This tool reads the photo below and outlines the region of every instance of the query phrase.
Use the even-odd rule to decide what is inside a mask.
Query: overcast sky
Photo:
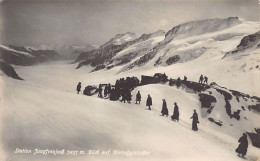
[[[0,8],[0,14],[1,18],[0,22],[1,44],[25,45],[30,46],[43,44],[47,45],[60,44],[74,45],[93,44],[100,45],[107,41],[118,33],[133,32],[139,34],[153,32],[160,29],[167,31],[176,25],[189,21],[211,18],[224,18],[234,16],[246,20],[255,21],[259,21],[259,4],[258,0],[105,0],[83,0],[79,1],[75,0],[60,1],[17,1],[12,0],[1,3]]]

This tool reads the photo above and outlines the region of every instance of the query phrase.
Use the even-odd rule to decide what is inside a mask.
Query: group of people
[[[131,103],[132,97],[131,91],[136,87],[139,85],[139,80],[135,77],[127,77],[126,79],[122,78],[116,81],[115,86],[112,86],[109,84],[102,85],[101,83],[97,89],[98,93],[98,97],[102,98],[103,97],[102,93],[104,93],[104,98],[105,97],[109,97],[109,99],[114,101],[119,100],[120,96],[122,98],[120,101],[125,103],[126,100],[129,103]],[[242,134],[244,135],[237,141],[240,143],[238,147],[235,151],[237,152],[239,157],[243,157],[246,155],[248,146],[248,142],[246,133]],[[193,114],[191,118],[192,120],[192,130],[196,131],[198,130],[198,126],[197,125],[199,122],[198,115],[195,109],[194,110]],[[174,121],[179,121],[179,108],[176,102],[174,102],[174,109],[171,118]],[[167,116],[167,118],[169,114],[166,101],[167,100],[163,99],[161,114],[163,114],[160,116]],[[148,106],[148,110],[151,110],[152,102],[152,98],[149,93],[146,102],[146,106]],[[208,78],[205,76],[201,75],[199,79],[199,83],[208,83]],[[140,104],[141,102],[141,94],[139,90],[136,95],[136,104]],[[181,80],[179,76],[175,83],[178,88],[180,85],[182,80]],[[79,82],[76,89],[77,89],[77,94],[79,94],[81,90],[81,82]],[[170,85],[174,83],[172,79],[170,79],[169,83]],[[183,81],[187,82],[187,78],[185,75]],[[101,86],[105,86],[104,88],[104,92],[103,91],[103,87]]]
[[[203,83],[208,84],[208,77],[206,76],[201,75],[199,79],[199,83]]]
[[[172,78],[169,80],[169,85],[172,86],[173,84],[177,84],[175,85],[179,88],[180,87],[182,82],[185,82],[183,83],[187,82],[187,76],[184,76],[183,80],[182,81],[180,77],[178,77],[175,82]]]
[[[173,116],[172,114],[171,118],[173,121],[177,121],[178,123],[179,119],[179,108],[176,102],[174,102],[174,107]],[[161,100],[163,101],[161,113],[162,115],[160,116],[167,116],[168,118],[168,111],[167,104],[165,99]]]
[[[139,81],[137,77],[127,77],[126,79],[122,78],[121,78],[117,80],[114,86],[111,86],[111,84],[107,84],[103,85],[101,83],[97,89],[98,93],[98,97],[103,98],[103,97],[102,93],[104,93],[104,97],[108,97],[110,100],[115,101],[119,100],[121,97],[121,100],[120,101],[125,103],[126,101],[130,104],[132,100],[132,96],[131,91],[136,87],[139,85]],[[105,86],[104,89],[103,91],[103,86]]]
[[[198,116],[198,115],[195,109],[194,110],[193,116],[189,119],[193,119],[192,124],[192,130],[197,131],[198,129],[198,128],[197,124],[199,123]],[[173,121],[177,121],[178,123],[179,119],[179,108],[176,102],[174,102],[174,106],[173,115],[172,114],[171,118]],[[167,104],[165,99],[161,100],[163,101],[161,113],[162,115],[160,116],[167,116],[168,118],[168,111]]]

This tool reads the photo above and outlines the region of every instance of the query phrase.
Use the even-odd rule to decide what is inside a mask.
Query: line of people
[[[195,109],[194,110],[193,116],[189,119],[193,119],[192,124],[192,130],[197,131],[198,129],[198,128],[197,124],[199,123],[198,116],[198,115]],[[176,102],[174,102],[174,106],[173,115],[172,114],[171,118],[173,121],[177,121],[178,123],[179,119],[179,108]],[[161,100],[163,101],[161,113],[162,115],[160,116],[167,116],[168,118],[168,111],[167,104],[165,99]]]
[[[192,130],[196,131],[198,130],[198,126],[197,125],[199,122],[198,115],[195,109],[194,110],[193,116],[189,119],[193,119],[192,124]],[[178,123],[179,119],[179,108],[176,102],[174,102],[174,106],[173,115],[172,114],[171,118],[173,121],[177,121]],[[169,114],[166,101],[165,99],[161,100],[163,101],[161,113],[161,116],[167,116],[167,118]],[[146,106],[148,106],[148,110],[151,110],[152,102],[152,98],[149,93],[146,101]],[[140,101],[139,98],[141,98],[140,92],[139,90],[136,96],[136,100],[138,100],[140,105]]]
[[[248,142],[246,133],[244,133],[242,137],[240,137],[238,141],[239,143],[238,148],[235,150],[238,154],[238,156],[244,158],[245,154],[246,156],[248,146]],[[105,85],[104,91],[104,95],[105,97],[109,96],[110,98],[110,100],[118,100],[119,98],[119,96],[112,96],[116,94],[116,89],[114,88],[109,84],[107,85]],[[198,131],[198,127],[197,125],[199,122],[198,115],[195,109],[194,110],[192,117],[189,119],[192,119],[192,130],[194,131]],[[176,102],[174,102],[174,108],[173,113],[171,117],[172,120],[178,122],[179,120],[179,108]],[[163,99],[161,114],[161,116],[167,116],[167,118],[169,114],[166,101],[167,100]],[[148,106],[148,110],[151,110],[152,102],[152,98],[149,93],[146,102],[146,106]],[[141,102],[141,94],[139,90],[136,95],[136,104],[140,104]],[[208,78],[205,76],[201,75],[200,78],[199,83],[203,83],[203,79],[205,84],[206,82],[207,84]],[[100,83],[98,90],[98,97],[102,98],[102,86]],[[126,100],[130,103],[131,101],[131,99],[127,98],[127,96],[124,97],[124,94],[123,95],[121,94],[122,95],[122,99],[121,102],[122,102]],[[79,94],[81,90],[81,82],[79,82],[77,86],[77,94]],[[132,97],[130,88],[127,92],[123,92],[123,93],[127,93],[128,97],[130,96],[130,98]],[[184,80],[187,81],[187,77],[184,77]],[[115,97],[118,97],[118,99],[113,98]]]

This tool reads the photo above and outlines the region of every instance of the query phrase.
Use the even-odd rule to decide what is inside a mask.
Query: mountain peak
[[[229,18],[222,19],[218,18],[214,19],[208,19],[196,21],[193,21],[182,24],[179,25],[174,27],[166,33],[166,39],[181,38],[183,38],[196,35],[218,31],[240,24],[241,22],[238,17],[227,17]]]
[[[121,34],[117,34],[116,36],[112,38],[107,42],[103,45],[101,46],[103,47],[107,46],[111,44],[117,45],[121,45],[129,41],[131,41],[139,37],[134,33],[130,32],[128,32]]]

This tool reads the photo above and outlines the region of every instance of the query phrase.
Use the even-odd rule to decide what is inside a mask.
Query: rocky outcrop
[[[257,32],[253,34],[249,35],[248,35],[242,38],[242,39],[237,47],[233,50],[225,54],[225,56],[223,58],[229,55],[236,54],[240,52],[242,52],[246,50],[254,47],[258,47],[260,40],[260,31]]]
[[[4,62],[0,61],[0,69],[3,73],[9,77],[11,77],[15,79],[22,80],[24,80],[22,78],[18,76],[18,75],[12,66]]]
[[[176,56],[169,57],[166,61],[167,64],[170,65],[174,63],[179,61],[180,60],[180,56],[178,55],[174,55]]]
[[[253,132],[247,132],[247,133],[249,136],[252,142],[253,146],[260,148],[260,128],[255,128],[255,133]]]
[[[200,93],[199,95],[199,99],[201,103],[201,107],[203,108],[207,108],[208,110],[206,111],[210,114],[211,113],[213,108],[214,108],[214,105],[217,101],[215,97],[214,96],[203,93]]]

